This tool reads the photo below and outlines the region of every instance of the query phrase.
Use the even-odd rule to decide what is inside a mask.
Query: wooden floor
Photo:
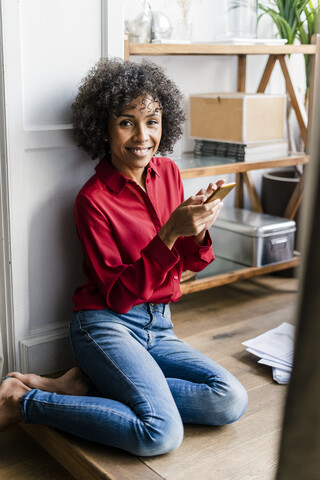
[[[272,276],[266,276],[184,296],[179,303],[171,307],[177,335],[228,369],[243,383],[249,394],[249,406],[243,417],[234,424],[222,427],[186,426],[184,441],[179,449],[167,455],[149,458],[139,458],[118,450],[79,440],[45,427],[26,426],[24,431],[17,425],[0,435],[0,480],[59,479],[65,480],[74,478],[29,438],[30,434],[79,480],[101,479],[124,480],[184,480],[188,479],[205,480],[246,480],[250,479],[273,480],[275,474],[283,408],[287,388],[272,382],[271,368],[257,364],[257,358],[247,352],[241,342],[257,335],[286,321],[293,324],[298,285],[296,279]]]

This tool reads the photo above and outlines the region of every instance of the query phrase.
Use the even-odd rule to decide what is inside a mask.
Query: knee
[[[145,437],[143,444],[138,447],[139,451],[134,454],[141,456],[154,456],[168,453],[178,448],[182,442],[184,433],[182,420],[181,420],[180,416],[175,418],[170,418],[164,419],[160,422],[156,422],[153,424],[146,426]]]
[[[248,404],[248,396],[246,391],[242,385],[237,379],[234,378],[224,386],[223,397],[222,406],[223,404],[223,410],[219,417],[219,424],[223,425],[232,423],[236,421],[242,416],[246,409]]]
[[[206,397],[206,405],[204,421],[198,423],[206,423],[204,424],[219,426],[232,423],[239,419],[242,416],[246,409],[248,404],[248,397],[246,391],[239,381],[228,372],[219,378],[215,377],[208,382],[209,392],[209,396]]]

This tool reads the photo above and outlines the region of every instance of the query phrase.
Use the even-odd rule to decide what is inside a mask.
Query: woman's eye
[[[131,122],[128,120],[123,120],[120,122],[120,126],[131,126]]]
[[[158,125],[159,122],[156,120],[150,120],[149,123],[151,125]]]

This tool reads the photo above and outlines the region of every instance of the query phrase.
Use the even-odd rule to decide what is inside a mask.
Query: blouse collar
[[[103,157],[95,168],[97,174],[100,180],[110,189],[114,192],[118,194],[123,190],[127,183],[131,182],[131,180],[115,169],[107,157]],[[157,167],[155,165],[154,157],[152,157],[147,167],[147,176],[152,173],[160,177]]]

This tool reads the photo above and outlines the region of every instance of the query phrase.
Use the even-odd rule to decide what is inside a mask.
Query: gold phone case
[[[222,186],[217,187],[217,189],[208,197],[204,203],[208,203],[211,202],[216,199],[221,199],[221,200],[235,187],[236,183],[232,182],[233,183],[225,184]]]

